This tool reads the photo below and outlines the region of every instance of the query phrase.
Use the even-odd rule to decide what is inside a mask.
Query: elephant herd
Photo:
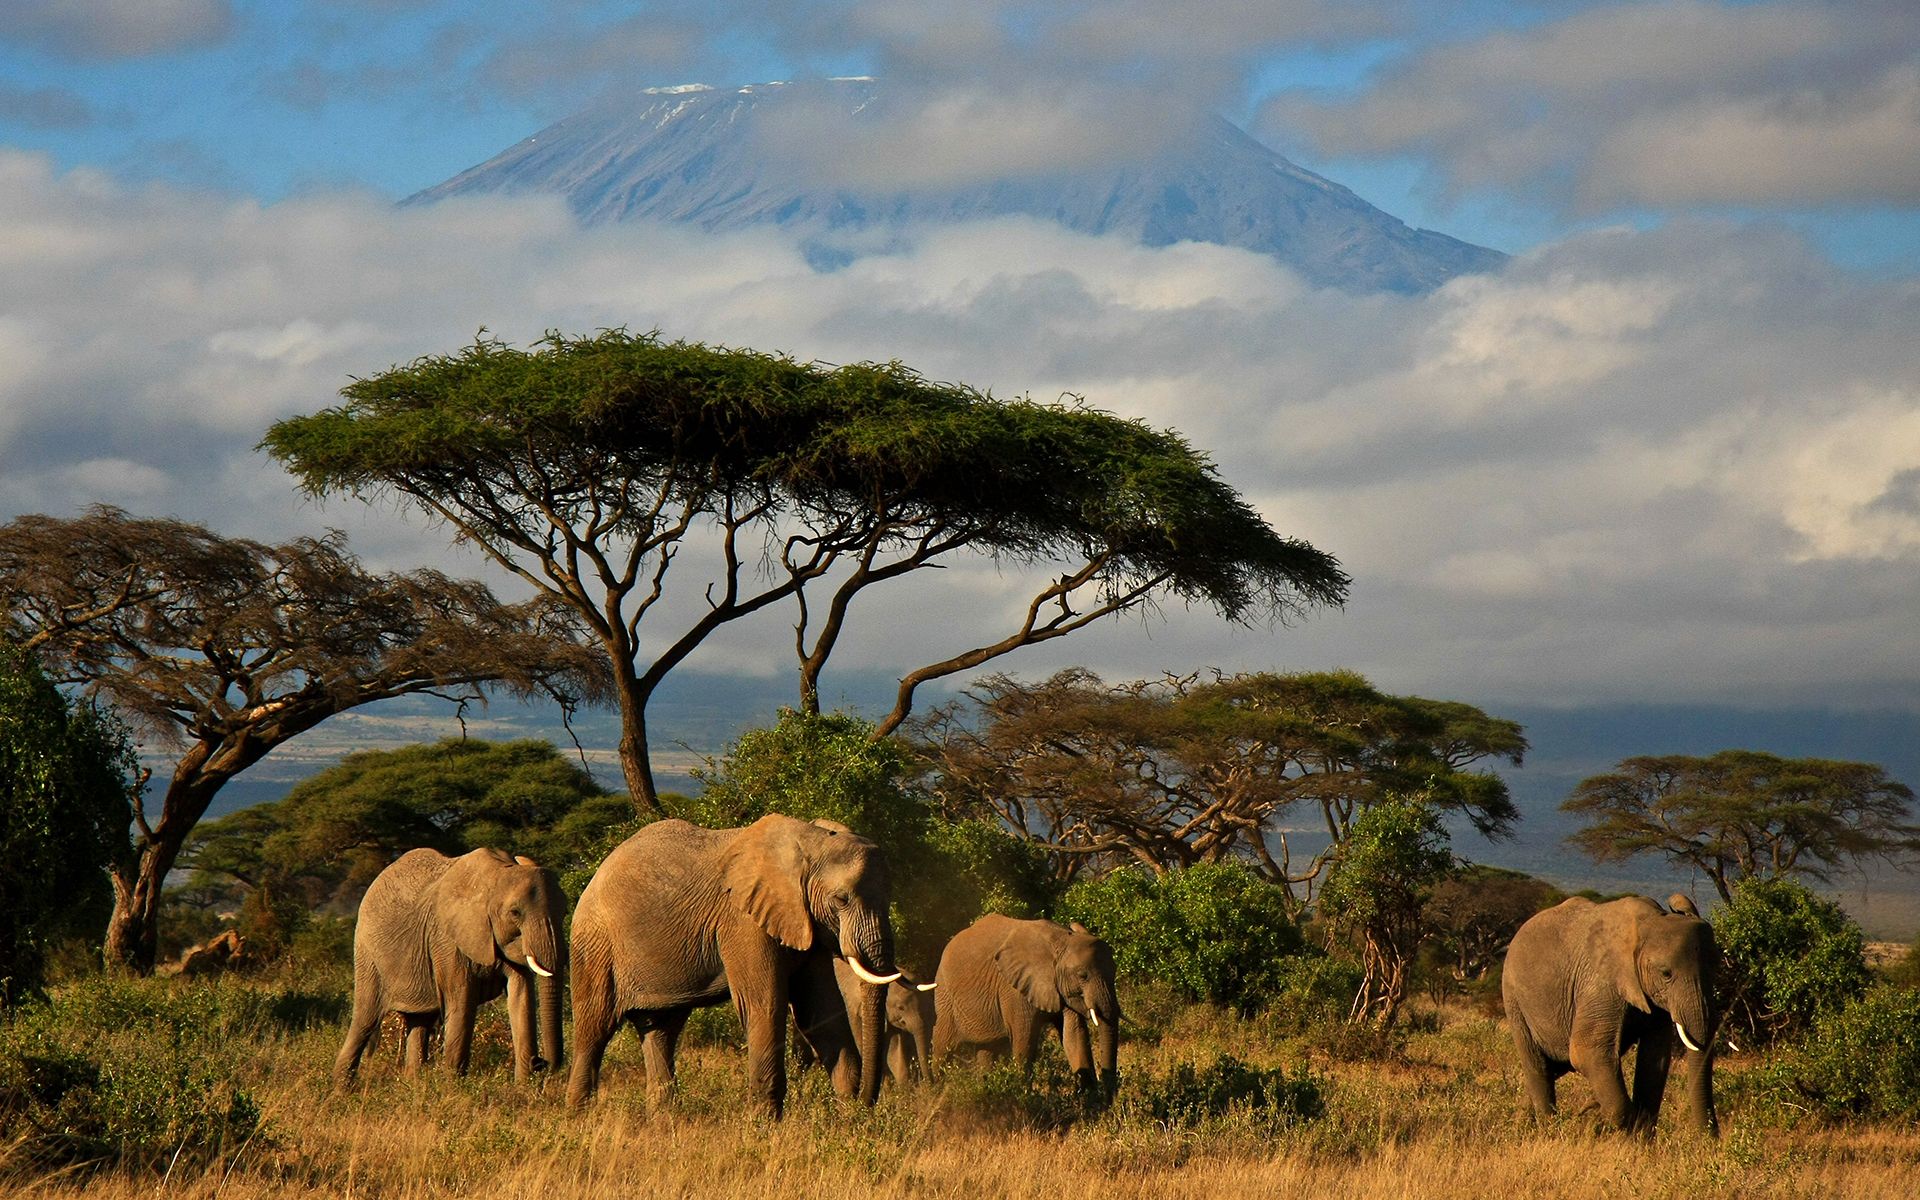
[[[798,1058],[821,1065],[840,1094],[874,1103],[884,1075],[901,1081],[969,1048],[982,1059],[1008,1053],[1027,1066],[1051,1031],[1083,1087],[1110,1098],[1116,1088],[1119,1011],[1112,950],[1082,926],[988,914],[949,940],[931,982],[909,980],[894,962],[888,869],[878,846],[842,825],[775,814],[740,829],[711,830],[673,819],[648,825],[610,852],[578,899],[567,939],[564,895],[553,873],[524,858],[485,848],[453,860],[426,848],[404,854],[377,877],[363,899],[356,929],[353,1014],[335,1065],[335,1086],[346,1087],[385,1012],[402,1015],[404,1065],[413,1072],[425,1062],[429,1031],[441,1025],[447,1066],[459,1073],[468,1065],[475,1007],[505,992],[516,1080],[561,1063],[561,985],[570,989],[575,1043],[567,1094],[575,1107],[594,1096],[607,1044],[623,1022],[640,1036],[650,1097],[672,1085],[677,1041],[693,1009],[732,1000],[746,1034],[749,1092],[775,1117],[785,1103],[788,1014],[799,1034]],[[1542,1120],[1554,1111],[1556,1078],[1576,1070],[1590,1083],[1604,1118],[1622,1130],[1649,1131],[1657,1119],[1677,1037],[1685,1050],[1693,1124],[1716,1133],[1712,1091],[1711,930],[1682,896],[1668,910],[1639,896],[1602,903],[1576,897],[1536,914],[1521,926],[1510,946],[1501,983],[1528,1098]],[[1622,1079],[1623,1056],[1637,1046],[1631,1094]]]
[[[335,1063],[335,1086],[348,1085],[384,1013],[401,1014],[406,1069],[423,1065],[430,1028],[442,1025],[446,1062],[456,1073],[467,1068],[475,1006],[506,993],[516,1080],[561,1061],[560,990],[571,992],[575,1046],[568,1086],[568,1103],[581,1106],[595,1094],[608,1041],[623,1023],[640,1036],[650,1096],[671,1086],[677,1041],[693,1009],[732,1000],[746,1033],[749,1091],[775,1117],[785,1104],[788,1015],[800,1033],[802,1058],[820,1063],[840,1093],[873,1103],[885,1073],[902,1079],[968,1047],[985,1056],[1005,1052],[1030,1065],[1046,1030],[1056,1031],[1083,1086],[1115,1088],[1119,1011],[1111,950],[1082,927],[988,915],[950,940],[933,981],[916,984],[895,967],[887,863],[874,843],[833,821],[808,822],[776,814],[739,829],[709,830],[675,819],[649,824],[610,852],[582,892],[566,937],[564,894],[552,873],[523,858],[484,848],[452,860],[427,848],[406,853],[377,877],[363,899],[356,933],[353,1017]]]

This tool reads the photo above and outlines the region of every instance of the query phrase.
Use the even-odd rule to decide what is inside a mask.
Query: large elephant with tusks
[[[1710,927],[1687,905],[1670,914],[1649,898],[1630,897],[1599,904],[1577,896],[1529,917],[1512,939],[1503,970],[1503,996],[1528,1093],[1536,1115],[1543,1120],[1555,1111],[1555,1080],[1575,1069],[1589,1082],[1605,1119],[1622,1130],[1650,1132],[1658,1119],[1676,1037],[1684,1048],[1692,1123],[1703,1132],[1718,1134],[1712,1091],[1713,969],[1718,956]],[[1622,1064],[1627,1049],[1638,1047],[1631,1095],[1624,1084]]]
[[[624,1020],[642,1036],[650,1095],[658,1096],[672,1083],[676,1042],[693,1008],[733,1000],[747,1034],[749,1087],[761,1104],[777,1118],[784,1105],[787,1015],[790,1009],[803,1028],[845,1027],[854,1041],[853,1047],[815,1047],[833,1067],[836,1088],[873,1104],[881,1080],[886,985],[897,979],[888,910],[890,882],[884,857],[874,843],[840,826],[771,814],[741,829],[708,830],[680,820],[663,820],[644,827],[609,854],[581,895],[572,930],[572,983],[575,1049],[568,1102],[578,1106],[593,1096],[608,1040]],[[844,1025],[822,1019],[810,1006],[843,1002],[832,976],[836,957],[861,976],[864,994]]]

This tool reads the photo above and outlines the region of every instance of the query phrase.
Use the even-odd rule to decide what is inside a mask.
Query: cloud
[[[89,128],[97,121],[97,115],[92,105],[78,94],[63,88],[21,88],[0,80],[0,123],[10,123],[34,129],[51,130],[73,130]]]
[[[80,60],[123,59],[170,53],[223,41],[236,24],[230,0],[10,0],[0,7],[0,43],[10,42]]]
[[[1500,275],[1462,278],[1423,298],[1317,292],[1266,257],[1212,245],[1139,246],[1018,219],[918,231],[899,248],[823,274],[775,231],[708,237],[686,226],[576,227],[557,200],[466,202],[399,211],[365,194],[316,194],[274,205],[56,172],[42,157],[0,154],[0,518],[109,500],[267,538],[341,525],[371,562],[482,571],[438,530],[384,506],[306,503],[254,445],[272,419],[329,405],[347,378],[465,344],[481,326],[523,345],[551,326],[576,332],[617,325],[840,362],[897,357],[931,376],[1049,400],[1063,392],[1185,432],[1279,528],[1331,550],[1356,577],[1351,606],[1285,630],[1235,630],[1175,606],[1161,623],[1120,622],[1005,664],[1023,672],[1081,660],[1115,677],[1194,667],[1355,666],[1391,690],[1519,703],[1633,700],[1920,705],[1920,595],[1911,584],[1920,565],[1920,287],[1838,271],[1790,234],[1753,225],[1684,223],[1653,232],[1605,229],[1525,254]],[[917,581],[864,609],[841,655],[844,668],[904,666],[901,653],[951,649],[1001,627],[1019,601],[1016,573],[978,564]],[[700,661],[715,669],[785,661],[792,614],[780,612],[717,643]],[[669,596],[667,613],[697,611],[693,589]]]
[[[1569,211],[1590,215],[1634,206],[1661,209],[1701,205],[1795,208],[1832,204],[1920,204],[1920,26],[1906,0],[1783,0],[1755,5],[1712,0],[1658,0],[1596,7],[1531,27],[1418,48],[1387,65],[1370,87],[1345,98],[1286,93],[1264,109],[1262,126],[1280,138],[1303,139],[1325,155],[1423,155],[1452,189],[1500,187],[1522,195],[1538,189]]]

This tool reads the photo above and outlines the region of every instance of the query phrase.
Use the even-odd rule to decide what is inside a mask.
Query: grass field
[[[1111,1112],[1089,1117],[1050,1071],[1029,1094],[1011,1069],[952,1068],[938,1084],[886,1091],[872,1111],[836,1099],[817,1070],[794,1077],[784,1123],[750,1114],[729,1020],[703,1019],[704,1039],[684,1049],[678,1092],[663,1110],[649,1113],[632,1035],[616,1038],[600,1101],[579,1114],[564,1108],[562,1079],[516,1089],[506,1067],[506,1034],[498,1007],[485,1015],[470,1077],[400,1077],[388,1029],[355,1091],[335,1096],[327,1089],[344,987],[230,981],[118,984],[146,999],[92,1002],[103,1026],[91,1036],[135,1048],[156,1038],[206,1058],[260,1109],[258,1132],[188,1166],[160,1155],[136,1166],[56,1167],[38,1160],[24,1131],[11,1130],[0,1153],[0,1187],[12,1195],[117,1198],[164,1196],[542,1197],[669,1196],[1211,1197],[1236,1192],[1334,1197],[1491,1196],[1647,1197],[1717,1195],[1913,1197],[1920,1179],[1920,1130],[1910,1125],[1821,1126],[1742,1086],[1751,1064],[1731,1055],[1719,1070],[1723,1138],[1710,1144],[1687,1133],[1677,1077],[1659,1135],[1650,1142],[1597,1131],[1586,1088],[1573,1076],[1562,1084],[1563,1116],[1543,1130],[1526,1118],[1503,1025],[1469,1004],[1419,1005],[1404,1046],[1384,1059],[1364,1057],[1338,1029],[1300,1030],[1148,1002],[1122,1050],[1123,1093]],[[1242,1106],[1187,1124],[1154,1118],[1147,1101],[1181,1063],[1209,1064],[1221,1053],[1309,1078],[1325,1109],[1312,1119],[1285,1121]]]

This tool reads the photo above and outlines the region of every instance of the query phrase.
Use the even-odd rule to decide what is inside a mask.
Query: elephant
[[[915,1078],[930,1078],[931,1040],[936,1021],[935,982],[919,982],[903,971],[886,989],[883,1077],[901,1085]],[[838,1010],[829,1001],[815,1006],[816,1016],[814,1028],[801,1028],[797,1057],[803,1067],[828,1058],[816,1046],[851,1046],[851,1032],[842,1027],[849,1013],[857,1013],[864,984],[845,959],[833,959],[833,980],[841,997]]]
[[[1578,1070],[1594,1089],[1603,1118],[1619,1129],[1650,1133],[1657,1122],[1677,1035],[1685,1050],[1692,1122],[1701,1131],[1717,1137],[1718,1127],[1712,1094],[1713,1038],[1712,973],[1718,956],[1710,926],[1687,903],[1686,911],[1667,913],[1653,900],[1633,896],[1599,904],[1576,896],[1529,918],[1516,933],[1507,952],[1502,982],[1506,1012],[1533,1110],[1542,1121],[1555,1111],[1554,1082],[1570,1070]],[[1631,1098],[1623,1082],[1622,1061],[1627,1048],[1638,1046]]]
[[[594,1095],[606,1045],[623,1019],[642,1036],[650,1096],[660,1098],[672,1083],[676,1042],[692,1010],[732,998],[747,1033],[749,1090],[774,1118],[784,1107],[786,1019],[790,1008],[803,1029],[816,1029],[816,1045],[840,1092],[873,1104],[880,1082],[885,986],[897,979],[888,907],[891,876],[877,845],[841,826],[770,814],[743,828],[710,830],[673,818],[647,825],[609,853],[580,897],[573,923],[571,980],[576,1048],[568,1092],[569,1104],[579,1107]],[[846,1014],[832,973],[835,959],[844,960],[865,985],[853,1014]],[[838,1008],[845,1025],[826,1019]]]
[[[961,1047],[973,1046],[982,1062],[1008,1050],[1025,1067],[1030,1068],[1044,1031],[1051,1028],[1061,1036],[1065,1057],[1085,1090],[1097,1084],[1109,1099],[1117,1088],[1118,1025],[1121,1017],[1115,986],[1115,967],[1111,948],[1077,922],[1065,927],[1047,920],[1021,920],[989,913],[955,936],[942,953],[936,976],[935,1059],[945,1059]]]
[[[536,1071],[559,1065],[562,1055],[560,995],[569,956],[564,932],[566,898],[554,874],[531,860],[495,849],[477,849],[455,859],[423,847],[403,854],[375,878],[361,901],[354,939],[354,1003],[348,1031],[335,1063],[335,1086],[349,1085],[384,1013],[397,1010],[403,1018],[403,1062],[407,1073],[416,1073],[426,1061],[428,1032],[436,1022],[443,1022],[447,1063],[456,1074],[467,1070],[476,1006],[506,992],[516,1081],[523,1081]],[[539,1028],[538,1054],[534,1042],[536,1016]]]

